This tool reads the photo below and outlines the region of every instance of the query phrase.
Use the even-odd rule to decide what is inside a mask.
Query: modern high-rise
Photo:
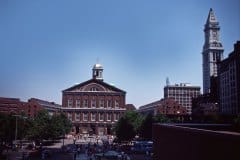
[[[218,73],[218,66],[219,62],[223,59],[223,55],[224,49],[220,40],[220,27],[212,8],[211,8],[209,12],[207,20],[205,26],[204,30],[205,38],[205,42],[203,48],[202,54],[203,70],[203,93],[206,94],[211,92],[211,77],[217,77]]]
[[[172,98],[182,106],[186,108],[187,112],[187,114],[191,114],[192,112],[192,98],[198,97],[200,94],[200,86],[191,86],[190,84],[186,83],[182,83],[173,85],[167,84],[164,88],[164,98]]]
[[[225,59],[221,62],[219,71],[220,97],[220,112],[223,114],[235,115],[240,114],[240,41],[238,41],[234,46],[234,50],[233,52],[229,54],[228,58]]]

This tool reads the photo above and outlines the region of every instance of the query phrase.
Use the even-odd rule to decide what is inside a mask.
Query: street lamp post
[[[15,130],[15,143],[17,139],[17,131],[18,125],[18,121],[17,117],[20,117],[20,115],[14,115],[12,116],[16,117]]]
[[[24,122],[27,117],[19,115],[14,115],[12,116],[16,117],[15,128],[15,144],[18,137],[18,117],[22,117],[24,120]]]
[[[65,134],[65,128],[63,131],[63,136],[62,145],[64,148],[64,144]]]

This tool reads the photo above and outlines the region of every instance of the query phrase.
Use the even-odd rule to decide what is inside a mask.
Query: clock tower
[[[218,76],[218,64],[223,58],[223,53],[224,49],[220,40],[220,28],[219,23],[216,18],[212,9],[212,7],[209,12],[207,20],[205,26],[204,30],[205,38],[205,42],[203,48],[202,54],[203,66],[203,92],[204,94],[212,92],[210,91],[211,85],[211,77],[215,77]]]

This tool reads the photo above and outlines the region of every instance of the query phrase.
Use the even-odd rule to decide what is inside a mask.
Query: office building
[[[234,50],[233,52],[229,54],[228,58],[225,59],[221,62],[220,67],[219,77],[220,91],[220,111],[222,114],[226,114],[235,115],[240,114],[240,41],[236,41],[238,42],[234,45]]]
[[[172,98],[182,106],[186,108],[187,112],[187,114],[191,114],[192,112],[192,98],[198,97],[200,94],[200,87],[198,86],[192,86],[188,83],[182,83],[173,85],[167,84],[164,88],[164,98]]]

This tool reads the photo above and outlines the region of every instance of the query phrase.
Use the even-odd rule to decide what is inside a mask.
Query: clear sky
[[[126,91],[126,103],[132,103],[137,107],[162,98],[166,79],[168,76],[171,84],[186,82],[202,87],[202,60],[201,53],[204,40],[203,28],[210,8],[212,7],[221,27],[221,40],[225,49],[225,58],[233,49],[233,44],[240,39],[240,0],[84,0],[0,0],[0,97],[15,97],[25,101],[32,97],[55,102],[61,104],[62,95],[61,91],[77,83],[91,79],[92,67],[98,60],[104,67],[104,81]]]

